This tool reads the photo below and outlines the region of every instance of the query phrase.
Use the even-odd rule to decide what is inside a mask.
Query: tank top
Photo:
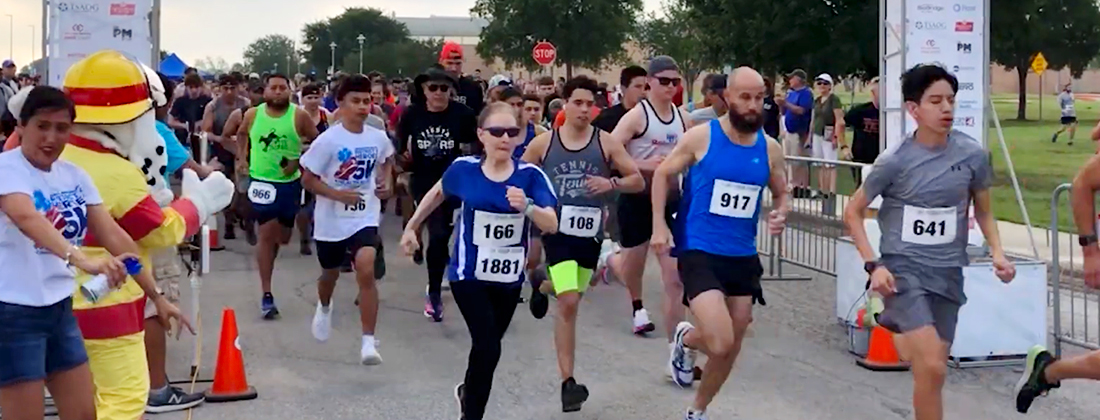
[[[549,177],[558,199],[559,229],[560,233],[572,236],[602,240],[602,197],[589,195],[586,183],[587,175],[609,178],[611,170],[603,151],[599,136],[600,130],[594,127],[590,127],[593,133],[584,147],[578,150],[570,150],[562,143],[559,130],[554,130],[543,163],[543,170]]]
[[[522,157],[530,143],[536,135],[536,131],[534,123],[528,123],[526,130],[526,136],[524,142],[518,146],[514,149],[513,156],[518,159],[522,158]]]
[[[723,131],[719,119],[709,122],[709,145],[705,156],[688,170],[684,184],[684,195],[686,214],[681,234],[683,249],[700,251],[721,256],[748,256],[757,254],[756,238],[762,192],[767,187],[770,177],[767,143],[762,131],[758,131],[755,143],[749,147],[733,143]]]
[[[661,120],[652,103],[647,99],[643,99],[639,104],[646,116],[646,128],[641,134],[627,144],[627,151],[636,160],[642,160],[657,156],[666,156],[670,154],[686,130],[686,125],[677,109],[672,107],[672,118],[669,122]]]
[[[219,99],[215,99],[214,103],[213,114],[214,118],[213,125],[213,133],[219,136],[223,135],[223,131],[227,121],[232,112],[239,109],[243,112],[250,106],[250,102],[238,96],[233,104],[227,104],[223,101]]]
[[[318,133],[322,133],[326,131],[329,127],[328,117],[326,113],[323,109],[319,109],[319,120],[316,126]]]
[[[250,176],[261,181],[278,182],[283,183],[293,181],[300,177],[300,170],[289,175],[283,174],[283,168],[291,160],[299,159],[301,152],[301,142],[296,130],[295,117],[297,107],[291,103],[283,116],[274,118],[267,114],[267,104],[261,104],[256,109],[255,117],[249,132],[250,142]]]

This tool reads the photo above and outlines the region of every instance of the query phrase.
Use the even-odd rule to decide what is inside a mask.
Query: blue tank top
[[[749,147],[734,144],[723,131],[719,120],[711,120],[710,125],[710,135],[708,149],[703,158],[689,169],[684,179],[684,196],[687,203],[683,205],[680,216],[684,216],[679,236],[683,242],[679,246],[684,250],[696,250],[720,256],[748,256],[757,254],[756,238],[762,193],[768,185],[770,174],[766,136],[759,130],[755,143]]]
[[[524,142],[514,149],[513,156],[518,159],[522,158],[523,155],[536,134],[535,124],[529,122],[526,129],[526,136]]]

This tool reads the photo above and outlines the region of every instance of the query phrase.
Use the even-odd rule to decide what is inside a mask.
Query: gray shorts
[[[884,299],[885,308],[879,318],[880,324],[896,333],[906,333],[929,325],[934,326],[939,336],[944,342],[951,343],[954,339],[960,306],[966,301],[963,291],[963,278],[962,269],[958,267],[934,267],[918,263],[904,257],[891,256],[883,258],[882,262],[895,278],[897,293]]]

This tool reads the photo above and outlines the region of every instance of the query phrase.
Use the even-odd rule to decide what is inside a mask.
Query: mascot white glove
[[[234,192],[234,184],[220,172],[214,172],[204,180],[200,180],[196,172],[190,169],[183,169],[182,197],[191,201],[198,211],[200,223],[205,223],[207,218],[229,206],[232,200]]]
[[[163,208],[168,206],[174,201],[175,197],[171,189],[162,188],[158,188],[151,191],[151,195],[158,205],[158,206]]]

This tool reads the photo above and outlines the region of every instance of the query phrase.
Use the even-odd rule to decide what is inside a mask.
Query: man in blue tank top
[[[654,211],[651,245],[658,254],[668,254],[673,246],[679,251],[678,269],[684,288],[683,301],[695,316],[700,329],[685,321],[677,325],[670,353],[669,369],[676,383],[684,387],[692,385],[696,350],[709,356],[700,383],[685,420],[706,420],[705,410],[728,377],[752,319],[752,305],[758,300],[763,303],[760,280],[764,270],[757,254],[756,235],[764,188],[772,191],[771,209],[767,221],[771,235],[782,234],[788,207],[783,149],[777,141],[763,133],[763,101],[766,96],[763,76],[749,67],[740,67],[730,75],[724,96],[729,108],[727,115],[687,131],[671,154],[659,165],[653,177],[652,204]],[[660,210],[665,208],[670,186],[668,179],[685,172],[682,201],[676,218],[680,228],[675,240]]]

